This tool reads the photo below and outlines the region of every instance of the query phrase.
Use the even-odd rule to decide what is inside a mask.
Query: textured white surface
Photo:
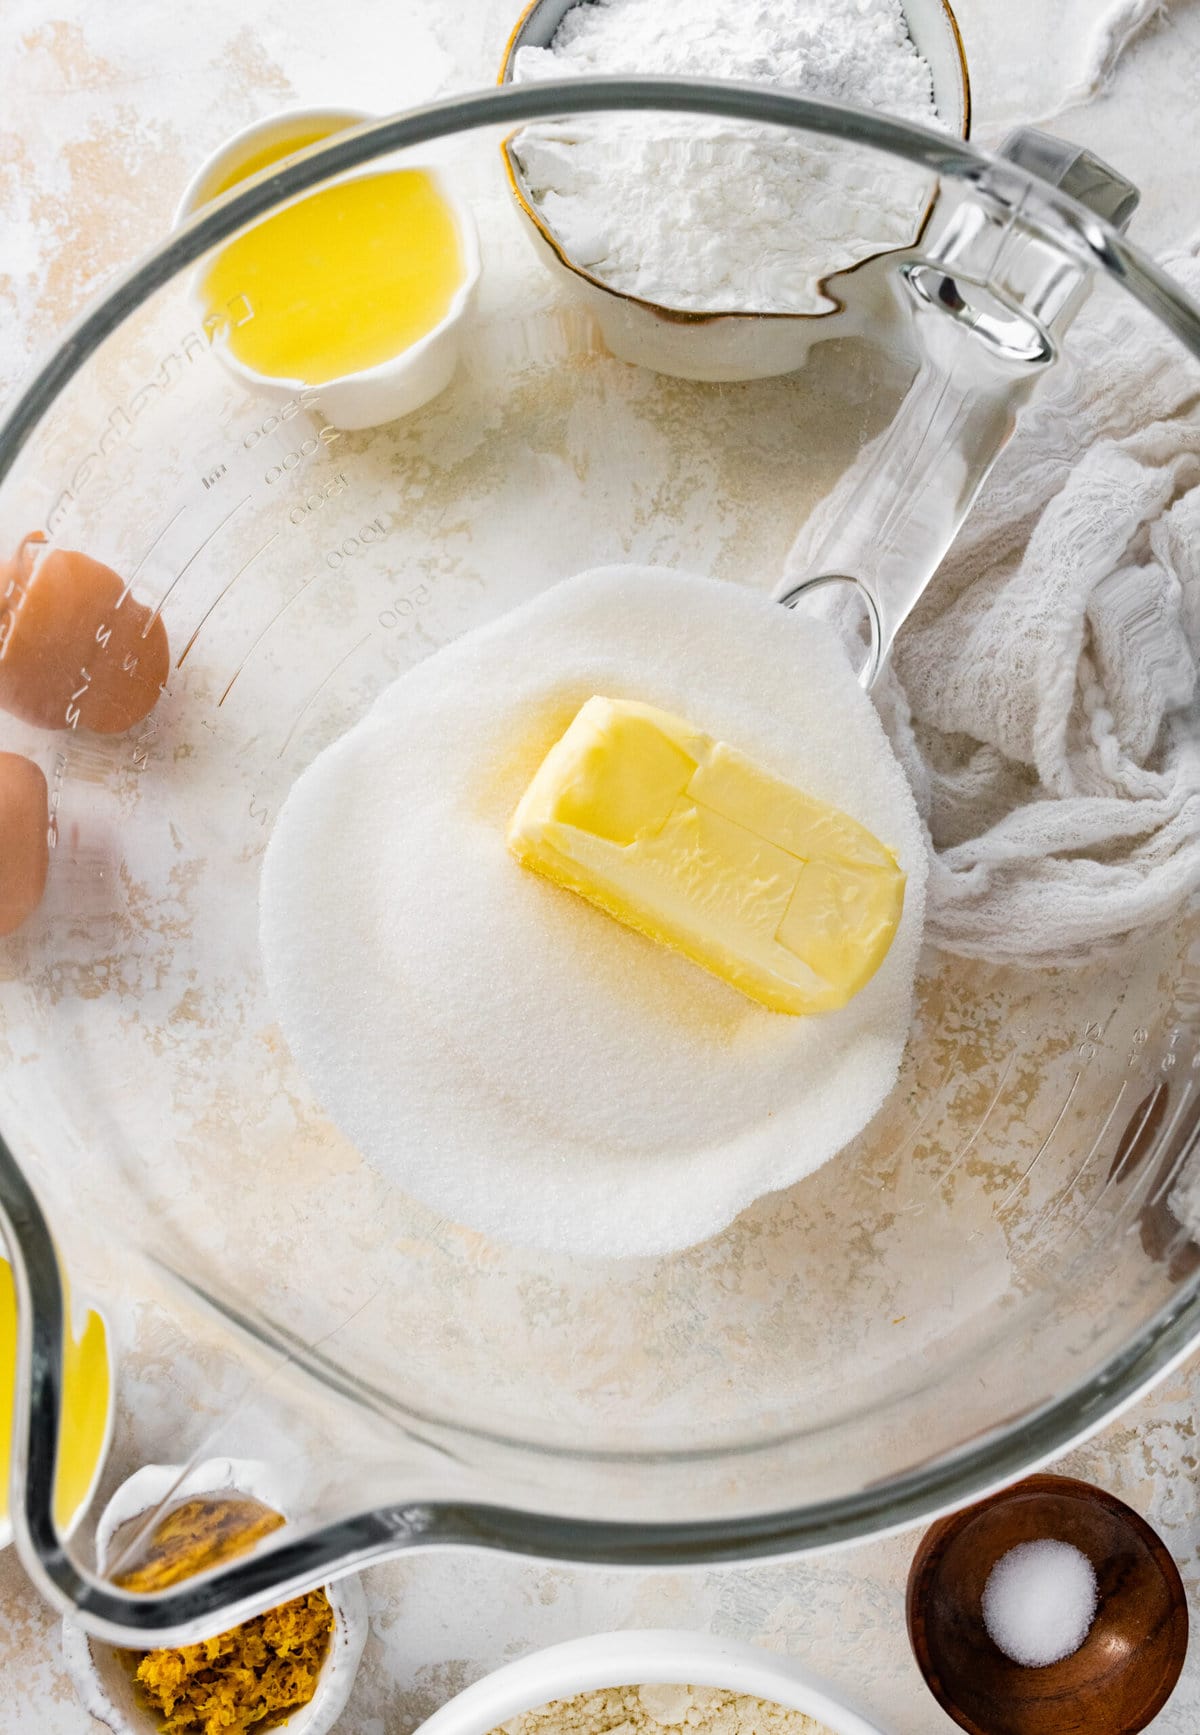
[[[491,79],[517,4],[475,0],[448,9],[431,0],[362,0],[340,16],[310,0],[211,0],[202,8],[88,4],[88,0],[8,0],[0,21],[4,100],[0,115],[0,395],[92,291],[164,230],[191,167],[235,127],[288,102],[343,101],[383,110]],[[899,1735],[936,1735],[953,1727],[930,1700],[909,1657],[903,1624],[904,1583],[914,1538],[899,1537],[816,1560],[709,1572],[624,1574],[540,1567],[523,1561],[445,1553],[400,1560],[365,1577],[373,1624],[361,1673],[338,1735],[401,1735],[467,1681],[536,1646],[611,1627],[674,1626],[745,1638],[796,1656],[852,1688]],[[1119,59],[1109,94],[1062,117],[1059,130],[1109,156],[1146,190],[1133,234],[1161,250],[1195,228],[1196,90],[1200,82],[1200,4],[1173,0]],[[958,0],[974,78],[978,137],[986,141],[1015,119],[1040,119],[1079,98],[1108,7],[1092,0]],[[1200,1565],[1196,1438],[1200,1367],[1193,1363],[1061,1467],[1110,1488],[1153,1521],[1179,1561],[1195,1607]],[[57,1616],[32,1593],[11,1550],[0,1557],[0,1733],[10,1735],[86,1735],[88,1724],[57,1658]],[[237,1387],[231,1369],[204,1363],[147,1310],[123,1400],[123,1431],[143,1459],[169,1457],[181,1417],[198,1401],[218,1401]],[[1156,1735],[1193,1735],[1200,1723],[1200,1656],[1195,1651],[1174,1698],[1153,1725]]]

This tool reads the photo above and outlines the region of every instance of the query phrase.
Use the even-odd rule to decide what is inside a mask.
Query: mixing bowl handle
[[[778,599],[791,608],[815,588],[846,580],[856,586],[865,605],[871,641],[860,679],[871,687],[896,638],[947,552],[1014,427],[1018,411],[1058,356],[1060,340],[1087,295],[1090,267],[1041,230],[1022,222],[1028,186],[987,170],[979,180],[979,194],[960,203],[925,250],[905,258],[893,277],[893,289],[915,332],[919,369],[895,419],[872,453],[861,479],[799,578],[790,576]],[[1125,229],[1139,200],[1138,189],[1091,153],[1032,128],[1020,128],[1008,136],[998,156],[1060,188],[1119,231]]]

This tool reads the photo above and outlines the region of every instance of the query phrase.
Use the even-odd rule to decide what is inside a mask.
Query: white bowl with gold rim
[[[287,1516],[284,1478],[267,1463],[218,1457],[190,1467],[148,1464],[133,1474],[115,1492],[98,1521],[96,1540],[97,1567],[104,1572],[139,1520],[198,1496],[246,1496]],[[92,1639],[77,1624],[65,1619],[62,1628],[62,1658],[85,1710],[114,1735],[157,1735],[161,1725],[158,1715],[140,1699],[127,1653]],[[351,1692],[369,1627],[365,1596],[358,1577],[347,1577],[324,1587],[333,1615],[333,1631],[312,1698],[285,1719],[289,1735],[326,1735],[341,1715]]]
[[[615,288],[570,257],[535,202],[514,150],[519,133],[503,141],[503,159],[510,187],[535,249],[546,268],[593,317],[608,348],[617,358],[672,377],[727,384],[791,372],[803,365],[814,342],[861,333],[884,309],[887,293],[880,263],[919,243],[936,205],[936,188],[915,208],[908,241],[878,251],[819,279],[817,291],[826,305],[812,311],[680,310]],[[971,119],[970,80],[962,37],[949,0],[901,0],[912,43],[930,67],[937,112],[954,137],[968,139]],[[565,16],[580,0],[530,0],[514,26],[505,48],[498,83],[513,83],[518,52],[525,47],[547,48]]]
[[[424,335],[376,365],[320,381],[261,372],[236,355],[227,341],[216,344],[218,358],[244,383],[281,401],[316,391],[328,421],[347,430],[381,425],[418,410],[446,389],[457,367],[463,326],[482,272],[478,236],[471,212],[444,172],[429,165],[405,162],[403,169],[419,169],[429,178],[452,221],[461,259],[461,275],[445,313]],[[174,227],[181,227],[204,206],[242,182],[291,156],[375,118],[366,111],[348,108],[312,107],[286,109],[253,123],[228,139],[200,165],[186,186],[175,213]],[[383,178],[398,168],[371,163],[338,176],[338,180]],[[211,313],[199,287],[207,265],[193,279],[193,295],[203,320]],[[323,190],[317,187],[301,197],[308,198]]]

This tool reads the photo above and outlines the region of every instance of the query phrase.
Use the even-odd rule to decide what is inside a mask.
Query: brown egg
[[[11,934],[34,913],[44,893],[48,869],[48,792],[46,780],[38,765],[23,756],[0,751],[0,937]]]
[[[53,548],[37,560],[37,545],[45,539],[38,533],[25,539],[13,560],[0,566],[0,706],[27,723],[53,730],[79,728],[103,734],[121,733],[143,720],[156,704],[169,670],[169,646],[161,618],[133,599],[117,572],[79,552]]]

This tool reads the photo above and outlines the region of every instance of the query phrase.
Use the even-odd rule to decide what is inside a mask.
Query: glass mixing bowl
[[[737,85],[604,81],[504,88],[366,126],[236,187],[155,250],[78,323],[13,407],[0,436],[0,530],[6,552],[33,532],[111,566],[169,644],[169,668],[153,709],[122,733],[80,726],[91,682],[119,680],[101,622],[83,676],[67,618],[51,727],[0,713],[0,749],[33,759],[48,784],[49,876],[41,907],[0,945],[0,1199],[23,1312],[13,1509],[24,1560],[46,1591],[111,1640],[200,1633],[405,1546],[463,1542],[571,1559],[663,1564],[800,1550],[901,1526],[1027,1468],[1112,1413],[1189,1348],[1200,1321],[1197,1245],[1172,1210],[1197,1125],[1198,934],[1192,916],[1073,970],[1000,968],[927,948],[905,1063],[889,1102],[852,1147],[791,1191],[761,1199],[716,1239],[672,1257],[617,1262],[496,1245],[391,1188],[333,1126],[290,1056],[263,988],[257,941],[258,872],[274,820],[293,781],[397,676],[438,647],[581,568],[617,561],[668,564],[771,590],[806,514],[909,400],[923,339],[893,285],[922,238],[848,272],[799,371],[741,382],[687,380],[617,361],[563,277],[545,274],[511,196],[502,144],[515,127],[552,118],[706,115],[782,128],[838,151],[871,152],[878,184],[928,175],[936,226],[968,207],[1123,308],[1129,331],[1165,325],[1200,388],[1200,311],[1096,214],[1027,172],[950,138],[887,119]],[[425,407],[386,427],[348,432],[323,413],[320,390],[268,392],[225,363],[223,348],[242,311],[198,312],[193,274],[228,237],[311,186],[382,159],[436,166],[474,213],[484,268],[453,383]],[[161,1428],[178,1463],[223,1456],[270,1461],[292,1522],[252,1557],[156,1597],[135,1598],[96,1577],[86,1525],[68,1551],[51,1518],[64,1311],[60,1267],[110,1321],[121,1427],[100,1499],[130,1465],[127,1383],[152,1380],[156,1350],[138,1330],[147,1298],[173,1310],[192,1345]],[[1090,364],[1068,341],[1046,358],[1068,383]],[[965,506],[951,444],[944,469],[951,500]]]

